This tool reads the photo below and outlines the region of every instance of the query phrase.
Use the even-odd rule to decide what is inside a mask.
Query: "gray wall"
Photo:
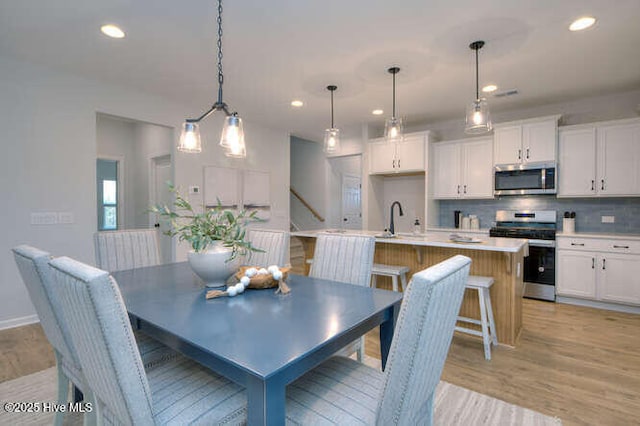
[[[488,228],[494,225],[496,210],[516,210],[523,209],[556,210],[558,217],[558,231],[562,230],[562,219],[564,211],[574,211],[576,215],[576,232],[617,233],[640,234],[640,198],[607,198],[577,199],[557,198],[553,196],[547,196],[504,197],[492,200],[440,200],[439,214],[440,226],[445,227],[454,227],[454,210],[461,210],[465,215],[475,214],[479,217],[481,228]],[[602,215],[615,216],[615,223],[601,223]]]

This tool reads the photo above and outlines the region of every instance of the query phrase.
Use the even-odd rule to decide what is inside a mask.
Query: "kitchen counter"
[[[442,232],[428,232],[424,234],[399,234],[393,238],[384,238],[380,231],[330,230],[299,231],[290,233],[302,242],[306,260],[313,258],[316,237],[322,233],[337,234],[349,234],[370,235],[376,237],[374,262],[379,264],[409,266],[408,279],[413,274],[457,254],[465,255],[472,259],[471,275],[490,276],[495,279],[490,291],[496,326],[496,333],[500,344],[515,346],[522,327],[523,265],[524,257],[528,255],[528,241],[523,239],[503,238],[492,238],[482,234],[472,235],[480,242],[474,243],[453,243],[449,238],[450,233]],[[466,291],[459,314],[466,317],[479,318],[479,303],[476,291]],[[377,277],[378,287],[391,289],[391,282],[389,277]],[[482,342],[478,341],[478,355],[482,357]],[[305,264],[307,274],[310,265]],[[466,232],[454,232],[463,235]]]
[[[565,233],[559,232],[556,234],[556,238],[590,238],[605,239],[628,240],[633,240],[640,241],[640,234],[627,234],[617,233],[613,234],[595,233],[584,233],[580,232],[572,233]]]
[[[528,240],[524,239],[489,237],[480,233],[474,238],[474,242],[455,242],[450,240],[450,233],[438,232],[429,232],[421,234],[398,233],[396,236],[391,238],[382,236],[382,232],[370,231],[346,230],[328,230],[299,231],[290,233],[292,236],[305,237],[311,237],[315,238],[318,234],[326,233],[375,236],[377,243],[408,245],[431,247],[444,247],[458,249],[464,249],[486,251],[517,253],[521,250],[525,249],[525,256],[528,255]],[[451,232],[456,234],[465,235],[467,230],[457,230],[463,232]]]
[[[427,233],[432,232],[441,232],[456,233],[462,235],[468,234],[472,235],[476,235],[476,234],[488,236],[489,234],[489,228],[471,229],[454,228],[444,227],[429,227],[426,229]]]

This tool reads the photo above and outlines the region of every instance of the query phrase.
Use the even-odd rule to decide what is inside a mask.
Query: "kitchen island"
[[[370,235],[376,237],[374,263],[408,266],[410,270],[408,278],[413,274],[457,254],[465,255],[472,259],[471,275],[492,276],[495,281],[491,289],[491,298],[496,325],[496,332],[499,343],[510,346],[515,346],[522,327],[523,265],[523,258],[528,255],[528,240],[509,238],[496,238],[479,236],[470,242],[457,242],[451,241],[448,234],[439,232],[420,234],[398,234],[391,239],[379,232],[369,231],[316,230],[294,232],[290,233],[302,241],[305,253],[305,259],[312,259],[317,235],[321,233]],[[462,304],[460,314],[467,317],[480,318],[477,291],[467,291]],[[391,289],[389,278],[379,277],[378,287]]]

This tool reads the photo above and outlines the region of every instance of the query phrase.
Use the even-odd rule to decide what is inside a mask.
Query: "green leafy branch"
[[[252,222],[264,221],[258,217],[256,211],[249,213],[243,209],[237,214],[223,208],[218,198],[217,206],[212,208],[204,208],[204,212],[196,213],[189,201],[185,199],[173,185],[169,183],[169,190],[175,194],[174,209],[170,209],[167,205],[156,205],[151,207],[150,211],[156,213],[170,222],[172,228],[164,233],[172,237],[177,235],[180,241],[187,241],[195,252],[203,252],[214,242],[221,241],[223,246],[233,249],[229,261],[233,260],[239,255],[249,255],[253,252],[262,252],[264,251],[255,247],[250,242],[245,240],[247,225]]]

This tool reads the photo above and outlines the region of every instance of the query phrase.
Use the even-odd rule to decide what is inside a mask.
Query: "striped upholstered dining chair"
[[[223,424],[240,424],[235,420],[246,413],[246,396],[242,387],[181,356],[159,365],[148,371],[144,369],[118,285],[107,272],[65,257],[61,257],[48,262],[56,284],[54,290],[61,312],[69,326],[70,335],[95,403],[96,415],[99,424],[165,425],[200,424],[206,425]]]
[[[158,237],[156,229],[136,229],[113,231],[103,231],[97,232],[94,236],[94,241],[96,264],[99,268],[111,272],[142,267],[159,265],[161,262],[160,257]]]
[[[252,252],[249,256],[244,263],[258,266],[267,267],[271,265],[286,266],[289,262],[289,243],[290,237],[289,232],[277,230],[250,228],[247,232],[247,240],[251,242],[253,246],[263,251],[261,252]]]
[[[51,273],[48,263],[51,258],[49,253],[27,245],[23,245],[13,248],[14,257],[20,273],[37,313],[46,337],[52,346],[55,354],[58,377],[58,404],[67,403],[69,396],[69,381],[83,392],[87,393],[88,389],[82,369],[69,334],[68,326],[60,316],[52,289],[52,280]],[[141,333],[137,333],[136,340],[145,368],[150,368],[178,355],[165,346]],[[62,424],[64,412],[56,412],[55,419],[56,426]]]
[[[414,274],[404,294],[385,371],[381,372],[346,357],[334,357],[304,375],[287,388],[287,420],[292,424],[317,424],[321,423],[383,425],[429,425],[433,424],[434,396],[448,352],[469,272],[471,259],[458,255],[429,268]]]
[[[316,241],[313,260],[310,271],[309,276],[316,278],[326,279],[361,286],[369,286],[375,245],[374,237],[358,235],[319,234]],[[347,356],[355,352],[359,361],[363,361],[365,350],[365,337],[363,336],[343,349],[339,353]]]

